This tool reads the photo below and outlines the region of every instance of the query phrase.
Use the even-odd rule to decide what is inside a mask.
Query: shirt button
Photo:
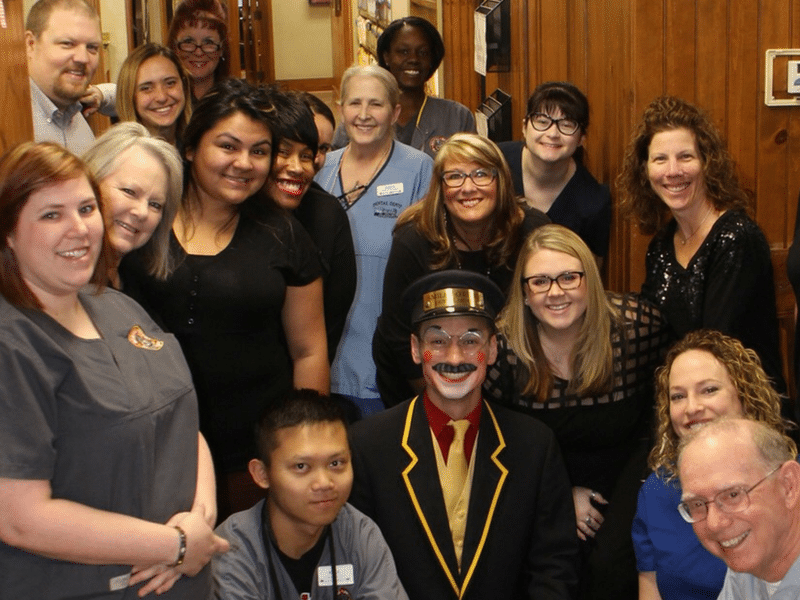
[[[194,318],[189,318],[187,322],[188,322],[189,325],[193,325],[195,321]]]
[[[191,290],[190,292],[190,296],[194,297],[197,296],[197,291],[195,290]]]
[[[194,275],[192,278],[193,283],[194,282],[198,282],[199,281],[199,277],[198,275]]]

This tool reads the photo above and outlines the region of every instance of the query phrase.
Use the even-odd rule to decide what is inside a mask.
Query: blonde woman
[[[633,295],[605,293],[592,252],[576,233],[560,225],[546,225],[534,231],[524,244],[518,260],[508,302],[499,320],[501,351],[495,368],[487,378],[487,394],[517,409],[535,416],[555,430],[573,486],[577,533],[582,542],[581,598],[630,598],[636,591],[636,573],[628,530],[635,508],[635,500],[647,449],[648,418],[652,407],[652,374],[662,357],[666,336],[661,313]]]
[[[703,600],[719,596],[727,570],[724,562],[704,549],[689,524],[682,519],[676,508],[681,498],[681,488],[676,476],[677,449],[682,438],[695,427],[722,417],[741,417],[757,420],[785,434],[790,424],[781,418],[781,400],[765,373],[755,352],[744,348],[740,342],[717,331],[699,330],[690,333],[670,349],[663,367],[658,369],[656,380],[656,443],[649,456],[649,465],[653,471],[640,490],[632,531],[639,573],[639,600]]]

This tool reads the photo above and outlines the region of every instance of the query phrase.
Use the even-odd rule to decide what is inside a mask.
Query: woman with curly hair
[[[652,404],[652,377],[663,356],[668,335],[659,311],[634,295],[605,292],[594,256],[580,236],[562,225],[551,224],[539,228],[528,237],[519,254],[507,305],[499,317],[498,357],[493,369],[489,370],[484,388],[486,396],[537,418],[553,429],[564,457],[573,492],[577,534],[581,541],[580,598],[595,600],[635,597],[637,582],[629,531],[649,443],[647,436]]]
[[[410,351],[410,325],[403,316],[401,299],[407,286],[426,273],[447,269],[465,269],[488,275],[506,294],[510,287],[517,256],[526,236],[536,228],[550,221],[544,214],[516,200],[508,167],[497,146],[491,141],[476,134],[454,134],[441,148],[435,158],[430,188],[422,201],[406,209],[397,220],[383,283],[382,311],[373,340],[373,352],[381,398],[386,406],[393,406],[421,391],[423,385],[420,367],[412,361]]]
[[[682,99],[667,96],[655,99],[646,109],[627,149],[618,182],[623,195],[623,210],[636,219],[643,234],[655,234],[646,254],[646,278],[641,293],[662,310],[670,324],[675,339],[680,339],[691,331],[702,328],[716,329],[739,340],[757,352],[767,373],[780,390],[784,389],[781,358],[778,343],[778,326],[769,245],[759,227],[748,215],[749,206],[748,195],[738,182],[734,164],[717,130],[706,113]]]
[[[715,419],[726,417],[742,417],[759,421],[785,434],[792,425],[781,417],[781,399],[770,383],[755,352],[742,346],[739,341],[713,330],[698,330],[689,334],[670,349],[663,367],[659,368],[656,375],[656,443],[649,456],[649,466],[654,470],[640,490],[637,511],[632,530],[639,574],[640,600],[674,600],[715,598],[721,590],[726,571],[725,564],[702,547],[690,525],[681,518],[676,508],[680,501],[682,492],[676,477],[677,450],[680,440],[693,429]]]

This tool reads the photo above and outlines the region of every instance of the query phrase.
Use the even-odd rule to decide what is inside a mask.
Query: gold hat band
[[[443,288],[445,289],[435,290],[424,294],[422,308],[424,313],[434,310],[441,309],[457,309],[462,308],[484,310],[484,296],[482,292],[473,289],[457,288]]]

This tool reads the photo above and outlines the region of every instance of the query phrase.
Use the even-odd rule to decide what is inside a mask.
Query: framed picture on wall
[[[330,0],[308,0],[310,6],[329,6],[330,4]]]

